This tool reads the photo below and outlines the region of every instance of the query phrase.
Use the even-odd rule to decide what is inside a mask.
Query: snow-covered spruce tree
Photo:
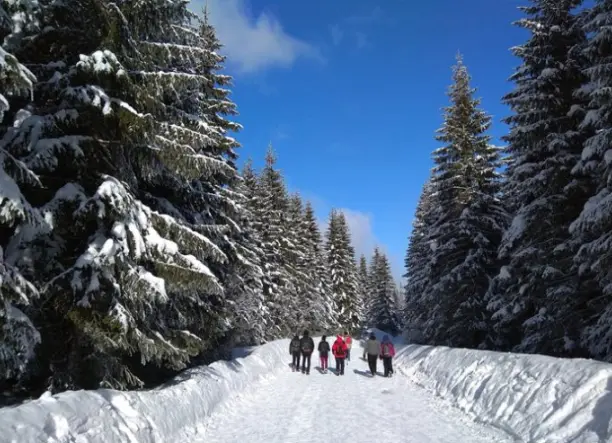
[[[242,179],[236,190],[236,200],[241,209],[240,223],[235,225],[236,232],[232,233],[233,242],[228,242],[229,246],[233,244],[234,251],[230,256],[236,257],[235,264],[228,270],[225,287],[226,296],[230,305],[231,322],[230,345],[257,345],[265,341],[268,318],[268,314],[263,295],[263,272],[261,264],[263,254],[259,232],[256,230],[258,211],[256,191],[257,187],[257,178],[250,160],[245,163],[242,173]]]
[[[19,110],[32,99],[35,76],[10,52],[19,47],[19,33],[22,28],[29,26],[31,15],[22,13],[35,5],[28,2],[10,2],[0,1],[0,8],[0,265],[0,391],[15,390],[20,381],[26,374],[27,365],[35,357],[35,349],[40,341],[40,335],[29,318],[23,311],[24,306],[28,306],[33,298],[38,297],[38,288],[25,278],[14,264],[9,246],[11,238],[23,230],[35,229],[43,223],[38,211],[32,207],[21,191],[20,184],[25,183],[36,187],[39,183],[39,178],[23,163],[19,152],[11,151],[7,141],[11,136],[14,126],[19,126]],[[13,13],[21,12],[21,23],[14,23]]]
[[[397,288],[393,279],[389,262],[385,254],[376,247],[373,256],[369,274],[370,284],[370,302],[371,326],[395,335],[399,332],[399,326],[396,321],[397,309],[395,300]]]
[[[363,302],[359,296],[359,284],[353,248],[351,242],[349,229],[344,214],[340,211],[332,210],[330,214],[328,229],[326,237],[326,248],[329,270],[331,277],[331,284],[337,318],[341,327],[353,332],[359,329],[362,320]]]
[[[25,120],[11,141],[13,147],[29,150],[28,165],[41,176],[47,192],[35,194],[54,229],[33,238],[23,235],[17,247],[29,258],[30,275],[46,285],[37,310],[52,389],[106,386],[122,388],[141,386],[156,366],[173,372],[186,366],[191,358],[213,346],[227,331],[226,307],[221,281],[214,273],[228,257],[211,239],[213,228],[200,225],[200,214],[215,212],[201,203],[215,201],[213,190],[230,182],[236,171],[231,162],[233,142],[210,110],[223,114],[224,92],[216,86],[218,79],[209,75],[219,61],[185,5],[165,1],[127,2],[120,5],[72,0],[63,3],[45,1],[44,32],[31,39],[19,58],[39,76],[33,114]]]
[[[585,12],[585,31],[592,34],[584,51],[587,62],[589,83],[578,95],[588,98],[588,111],[581,128],[595,130],[585,144],[580,161],[574,170],[575,174],[590,176],[596,184],[588,201],[577,220],[570,227],[572,238],[580,247],[574,258],[574,268],[579,277],[580,288],[574,296],[578,298],[577,303],[568,306],[576,311],[577,316],[568,322],[574,324],[578,319],[581,332],[581,344],[591,357],[612,361],[612,257],[612,149],[612,48],[612,0],[598,0],[592,8]]]
[[[288,272],[291,276],[292,285],[292,292],[290,296],[297,308],[296,313],[296,322],[295,327],[302,329],[307,328],[311,330],[315,327],[314,313],[311,307],[315,302],[314,280],[312,278],[312,272],[308,268],[308,244],[304,241],[307,229],[305,220],[303,203],[300,195],[296,193],[290,196],[285,220],[286,228],[285,227],[287,245],[284,249],[286,256],[285,264]]]
[[[506,119],[511,131],[505,138],[508,152],[512,159],[506,171],[506,181],[503,191],[507,207],[514,210],[513,219],[503,238],[499,251],[503,266],[492,282],[488,297],[493,321],[493,346],[498,349],[574,356],[578,352],[577,341],[582,322],[580,297],[576,297],[578,280],[572,267],[573,250],[569,232],[570,223],[577,218],[585,202],[588,182],[570,174],[580,157],[587,129],[579,128],[583,106],[576,93],[585,80],[582,71],[581,48],[585,41],[585,35],[573,10],[580,4],[581,0],[532,0],[531,6],[523,8],[526,17],[515,23],[531,33],[529,40],[513,52],[524,61],[511,78],[516,84],[515,90],[504,97],[504,101],[512,110],[512,115]]]
[[[361,254],[359,259],[358,268],[358,278],[360,297],[363,303],[362,326],[368,327],[371,323],[370,306],[371,297],[370,299],[370,290],[369,283],[368,266],[366,258],[364,254]]]
[[[217,312],[222,324],[229,324],[231,329],[224,334],[223,347],[226,352],[237,343],[246,344],[261,343],[265,329],[263,318],[266,314],[263,299],[261,258],[262,254],[259,239],[252,224],[252,215],[248,209],[250,189],[239,176],[234,162],[237,156],[234,150],[240,146],[228,133],[239,131],[242,127],[226,118],[237,114],[236,107],[229,97],[230,92],[227,88],[231,83],[231,77],[221,74],[225,58],[218,54],[221,47],[205,10],[203,20],[199,25],[200,47],[204,48],[205,52],[197,51],[194,55],[197,62],[196,67],[203,75],[200,90],[187,89],[185,97],[175,104],[178,109],[184,108],[188,115],[181,114],[181,125],[186,117],[201,113],[203,122],[209,125],[209,141],[203,143],[198,153],[209,158],[210,163],[196,182],[190,184],[200,192],[196,195],[190,190],[183,205],[188,212],[196,209],[195,226],[218,245],[227,257],[227,262],[211,263],[211,268],[219,278],[224,288],[225,314],[220,306]],[[181,29],[177,31],[177,36],[188,42],[192,34]],[[213,338],[209,331],[203,330],[200,335]],[[191,97],[199,93],[200,103]],[[220,348],[211,340],[213,348]],[[243,328],[251,328],[249,332]]]
[[[415,215],[412,224],[412,231],[410,236],[405,261],[406,277],[406,284],[404,290],[404,323],[409,329],[421,330],[428,316],[429,309],[422,299],[424,289],[429,284],[429,257],[432,251],[427,240],[427,234],[433,222],[433,217],[435,206],[435,197],[431,175],[424,185],[415,211]]]
[[[404,302],[404,297],[405,291],[402,282],[396,283],[394,280],[394,304],[395,308],[393,314],[394,323],[397,327],[397,332],[403,331],[405,327],[404,319],[405,315]]]
[[[288,198],[284,180],[280,172],[275,168],[276,158],[273,148],[269,146],[266,156],[266,163],[259,176],[257,199],[261,205],[259,224],[263,253],[262,261],[264,274],[264,295],[268,312],[270,316],[270,325],[267,338],[277,338],[294,332],[297,325],[298,306],[293,296],[292,277],[287,265],[288,235],[287,215],[288,209]]]
[[[306,246],[305,272],[309,275],[309,285],[311,293],[305,295],[312,297],[305,299],[310,301],[306,307],[312,315],[312,330],[326,330],[336,327],[337,323],[334,314],[334,301],[331,286],[331,282],[323,246],[321,235],[315,214],[311,202],[306,202],[304,213],[305,232],[302,240]]]
[[[480,101],[472,96],[475,90],[470,86],[470,77],[460,55],[453,70],[453,83],[448,93],[451,103],[445,110],[444,122],[435,139],[445,144],[433,153],[435,166],[432,184],[436,191],[436,204],[434,218],[427,230],[426,241],[435,246],[430,254],[427,285],[423,289],[422,301],[429,311],[424,326],[424,334],[430,343],[461,347],[477,347],[483,343],[486,331],[486,309],[485,296],[489,283],[489,279],[496,271],[496,254],[506,222],[506,215],[498,199],[499,177],[496,170],[499,166],[500,158],[498,150],[490,144],[489,137],[486,133],[490,126],[491,118],[479,108]]]

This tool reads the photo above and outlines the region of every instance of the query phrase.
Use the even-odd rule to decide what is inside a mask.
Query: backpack
[[[296,353],[300,351],[300,341],[295,339],[294,338],[291,342],[290,347],[292,353]]]
[[[329,343],[325,341],[325,342],[322,341],[319,345],[319,352],[321,352],[323,354],[328,354],[330,350]]]
[[[345,356],[346,355],[346,351],[344,350],[342,346],[343,342],[336,342],[336,350],[335,354],[339,357],[341,358]]]
[[[302,352],[307,353],[309,353],[313,351],[313,344],[312,339],[308,338],[304,338],[302,339],[301,348]]]
[[[382,347],[382,353],[383,357],[387,357],[391,356],[390,348],[390,344],[383,344]]]

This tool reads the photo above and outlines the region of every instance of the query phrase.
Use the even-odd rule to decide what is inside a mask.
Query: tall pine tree
[[[263,259],[264,277],[264,293],[267,309],[270,315],[270,327],[268,331],[268,338],[274,338],[293,333],[297,324],[297,315],[299,311],[294,295],[292,273],[290,272],[288,234],[287,214],[289,205],[285,183],[280,171],[275,168],[276,158],[273,148],[269,145],[266,157],[266,163],[259,177],[258,190],[258,199],[261,205],[259,224],[264,255]]]
[[[331,286],[331,282],[321,236],[314,210],[310,202],[307,201],[304,214],[305,228],[306,228],[303,240],[306,245],[306,270],[309,274],[310,278],[310,289],[311,293],[307,294],[307,298],[310,302],[307,307],[311,313],[313,328],[325,330],[336,326],[336,321],[334,307],[334,301]]]
[[[227,332],[228,307],[224,294],[222,267],[229,262],[221,232],[227,232],[230,221],[219,216],[231,203],[222,192],[238,177],[233,163],[235,142],[225,132],[238,128],[221,117],[235,112],[224,87],[229,78],[213,74],[221,65],[208,29],[184,5],[166,1],[114,4],[70,0],[66,2],[42,2],[41,33],[32,35],[22,47],[18,58],[38,76],[32,107],[6,143],[12,150],[27,153],[25,164],[41,176],[44,192],[31,188],[23,191],[44,210],[51,226],[45,231],[23,232],[12,238],[12,246],[23,259],[16,262],[30,278],[46,285],[39,304],[32,311],[43,335],[42,371],[50,376],[51,389],[106,386],[120,388],[139,386],[157,378],[155,367],[171,373],[187,366],[192,357],[212,349]]]
[[[431,253],[430,245],[426,237],[432,221],[435,208],[435,198],[431,175],[423,187],[417,204],[405,260],[406,277],[406,285],[404,289],[404,323],[409,329],[422,330],[428,315],[429,308],[423,300],[423,292],[428,283],[429,257]]]
[[[370,287],[370,291],[369,295],[370,303],[371,326],[389,333],[395,335],[399,332],[399,326],[397,322],[397,308],[395,298],[397,294],[397,287],[393,279],[389,262],[387,256],[376,247],[374,252],[369,273]]]
[[[575,313],[570,323],[581,329],[580,344],[593,357],[610,361],[612,357],[612,267],[612,153],[610,147],[612,143],[612,2],[608,0],[598,0],[592,8],[586,11],[584,31],[592,34],[583,53],[587,61],[587,71],[589,82],[577,96],[588,99],[588,112],[582,123],[582,129],[593,131],[585,143],[580,160],[574,171],[575,175],[588,175],[595,185],[579,217],[570,225],[573,240],[579,248],[574,256],[574,268],[579,280],[579,289],[573,295],[577,300],[567,306]]]
[[[433,343],[452,346],[475,347],[483,343],[486,331],[485,297],[490,277],[496,271],[496,253],[506,221],[505,213],[498,199],[499,179],[496,169],[500,166],[499,151],[490,144],[486,131],[490,128],[491,118],[479,108],[480,101],[472,96],[475,90],[470,86],[470,77],[462,59],[458,57],[449,94],[451,104],[445,110],[443,126],[439,129],[436,139],[445,144],[434,152],[434,173],[432,184],[436,191],[436,211],[426,236],[427,241],[433,246],[429,261],[427,285],[423,288],[423,299],[429,308],[429,315],[424,327],[425,336]]]
[[[517,86],[503,100],[514,112],[505,120],[510,126],[510,133],[505,138],[511,158],[506,174],[507,178],[503,193],[515,216],[500,245],[499,256],[504,265],[492,283],[489,298],[489,308],[493,314],[494,346],[506,350],[570,355],[575,351],[579,334],[577,326],[581,323],[573,312],[580,307],[572,261],[569,226],[580,212],[585,201],[586,181],[572,176],[571,172],[580,158],[585,132],[579,128],[583,107],[575,94],[584,82],[580,49],[585,44],[585,35],[573,10],[580,4],[581,0],[532,0],[531,6],[521,8],[527,16],[515,23],[531,33],[529,41],[513,50],[524,61],[511,78]]]
[[[236,190],[237,202],[240,206],[242,216],[239,222],[232,231],[235,240],[233,258],[233,266],[228,267],[225,289],[231,307],[232,329],[229,339],[232,345],[255,345],[260,344],[265,340],[267,327],[268,315],[263,294],[263,287],[264,279],[262,263],[263,252],[259,233],[256,229],[257,224],[256,220],[257,204],[256,196],[257,178],[252,168],[251,161],[247,161],[242,172],[242,179]]]
[[[10,51],[19,49],[20,42],[20,33],[31,26],[33,21],[31,15],[34,4],[26,1],[8,2],[1,1],[0,6],[0,86],[0,386],[9,381],[15,386],[21,377],[26,374],[26,366],[34,359],[36,346],[40,341],[40,335],[31,320],[23,311],[39,293],[37,287],[24,277],[14,262],[16,258],[12,253],[9,243],[10,239],[21,231],[35,229],[44,223],[39,211],[31,205],[20,189],[22,183],[36,188],[40,183],[39,179],[22,161],[25,153],[9,149],[9,141],[19,124],[23,108],[31,100],[36,78]],[[13,17],[18,17],[21,23],[15,23]]]
[[[370,294],[369,278],[367,261],[365,255],[361,254],[359,259],[358,270],[358,277],[360,297],[363,302],[362,326],[368,326],[371,322],[371,310],[370,303],[371,299]]]
[[[357,331],[361,323],[363,307],[363,302],[359,297],[359,285],[354,255],[354,250],[351,244],[350,233],[344,214],[340,211],[332,210],[329,221],[326,247],[329,271],[331,276],[331,284],[337,318],[341,327],[350,331]]]

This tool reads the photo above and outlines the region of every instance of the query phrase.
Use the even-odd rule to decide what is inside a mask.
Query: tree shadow
[[[250,355],[256,347],[254,346],[248,346],[246,347],[241,347],[233,348],[231,351],[231,358],[233,359],[240,358],[244,358]]]
[[[243,366],[241,363],[235,360],[231,360],[226,362],[227,366],[233,371],[235,372],[239,372],[242,370]]]
[[[612,434],[609,429],[612,418],[612,377],[609,376],[605,390],[594,406],[592,414],[593,418],[590,422],[586,424],[585,428],[592,431],[599,437],[600,441],[609,441]]]

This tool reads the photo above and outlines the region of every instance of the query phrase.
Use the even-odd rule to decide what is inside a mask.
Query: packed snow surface
[[[368,376],[357,342],[353,345],[352,358],[342,377],[333,374],[334,362],[330,359],[330,372],[322,375],[316,368],[319,359],[313,355],[311,374],[293,373],[289,367],[288,340],[279,340],[260,347],[236,350],[235,360],[186,371],[169,384],[158,389],[140,392],[121,392],[106,390],[69,392],[53,396],[47,395],[19,406],[0,409],[0,443],[44,442],[49,443],[120,443],[288,442],[295,443],[328,441],[357,442],[467,442],[583,443],[612,442],[612,365],[584,360],[564,360],[545,357],[420,346],[397,346],[396,373],[391,379]]]
[[[332,369],[327,374],[318,370],[318,357],[313,359],[310,375],[292,371],[285,362],[286,368],[273,379],[267,379],[250,387],[238,398],[227,402],[216,411],[206,423],[205,429],[193,443],[234,443],[238,442],[261,443],[309,443],[334,442],[367,443],[379,442],[400,443],[489,443],[514,441],[506,433],[484,426],[466,418],[464,414],[433,397],[401,376],[382,378],[382,363],[378,364],[378,376],[372,377],[367,370],[367,363],[361,359],[361,350],[353,348],[352,359],[345,368],[345,376],[335,376],[333,359],[330,365]]]

